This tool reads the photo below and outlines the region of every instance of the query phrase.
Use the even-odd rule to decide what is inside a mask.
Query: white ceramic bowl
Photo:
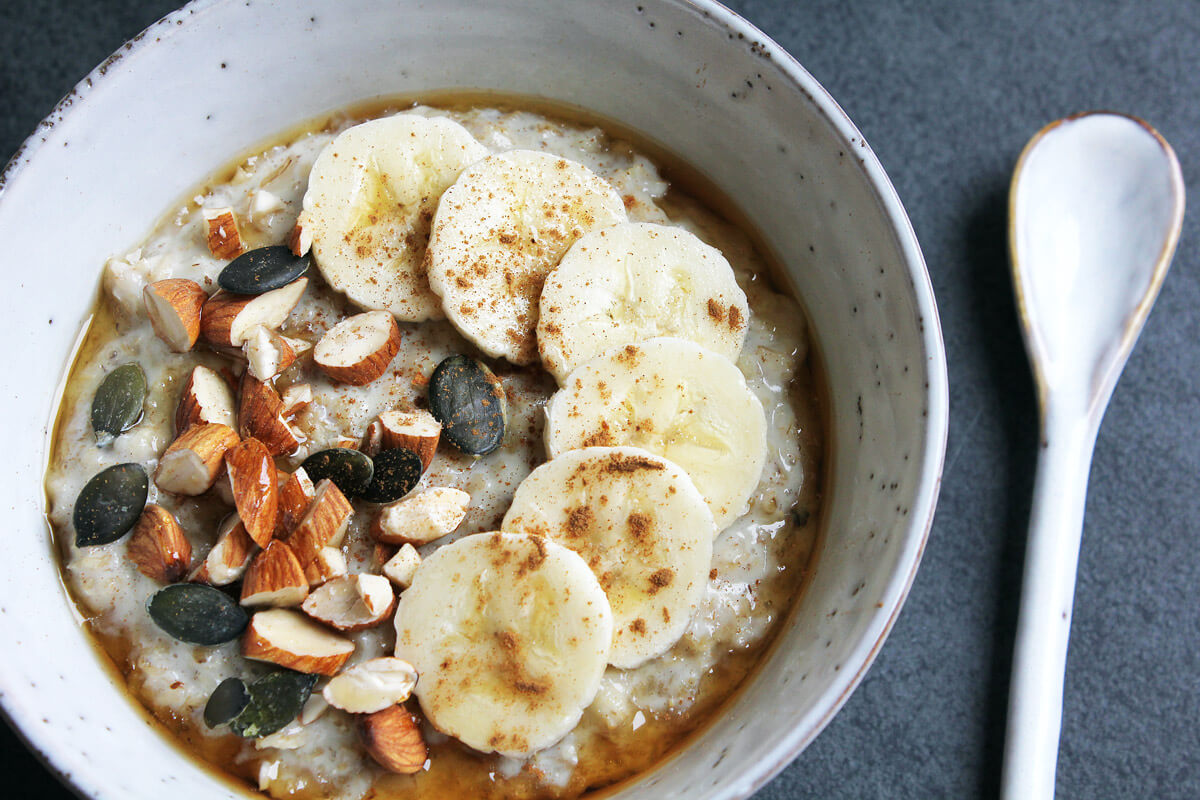
[[[715,2],[676,0],[457,0],[445,2],[354,0],[200,0],[149,28],[87,77],[41,126],[6,170],[0,194],[0,233],[13,286],[0,295],[5,389],[0,444],[10,466],[1,489],[6,551],[0,562],[0,688],[4,710],[36,750],[83,795],[116,800],[170,796],[176,800],[241,796],[157,734],[101,665],[63,589],[44,523],[41,483],[57,388],[107,255],[132,247],[179,195],[243,150],[304,119],[375,96],[460,86],[535,95],[577,104],[640,130],[706,173],[753,221],[787,266],[789,278],[808,309],[831,392],[834,457],[826,500],[827,530],[814,578],[765,665],[716,722],[682,752],[619,793],[624,799],[745,797],[783,767],[820,731],[858,683],[890,628],[913,578],[932,518],[944,451],[948,407],[944,356],[934,299],[914,233],[883,170],[849,119],[809,74],[763,34]]]

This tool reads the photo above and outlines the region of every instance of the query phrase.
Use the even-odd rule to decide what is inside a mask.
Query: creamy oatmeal
[[[745,677],[797,595],[813,548],[819,503],[820,415],[800,309],[771,287],[767,266],[745,233],[666,181],[651,159],[603,130],[530,111],[449,105],[383,113],[378,136],[425,135],[436,119],[439,158],[371,162],[379,180],[352,213],[330,221],[346,166],[358,145],[326,148],[363,118],[341,115],[245,159],[165,218],[140,247],[105,264],[102,296],[63,401],[47,483],[49,510],[71,593],[135,696],[196,753],[274,797],[570,797],[617,782],[650,766],[704,722]],[[465,689],[439,693],[457,667],[420,658],[447,643],[427,634],[444,615],[424,574],[440,574],[447,608],[458,598],[450,554],[474,565],[484,541],[471,535],[502,530],[493,541],[531,550],[534,567],[605,607],[596,619],[535,594],[514,599],[570,618],[586,648],[556,650],[558,672],[579,679],[570,688],[515,682],[564,705],[518,729],[493,730],[461,709]],[[654,289],[654,271],[670,254],[626,259],[626,314],[636,342],[589,311],[596,258],[645,237],[688,240],[683,259],[707,269],[696,285],[722,299],[680,324],[692,342],[662,338],[662,318],[682,319],[676,283]],[[281,666],[318,676],[303,710],[273,733],[256,737],[245,720],[204,720],[214,690],[231,676],[250,684]],[[644,505],[645,514],[607,513],[608,494],[595,490],[576,506],[557,504],[556,477],[548,469],[514,506],[514,495],[533,469],[575,456],[603,446],[624,493],[637,494],[634,463],[651,470],[670,503]],[[246,633],[215,645],[191,645],[146,609],[168,583],[215,584],[254,617]],[[288,243],[315,259],[301,280],[256,296],[266,299],[249,312],[232,307],[222,331],[209,324],[218,277],[239,252]],[[78,499],[95,474],[119,463],[144,467],[149,507],[130,536],[78,547]],[[93,397],[105,377],[129,362],[141,366],[147,388],[137,423],[99,438],[93,428]],[[169,348],[173,332],[151,324],[144,292],[183,288],[194,280],[207,318],[200,343]],[[477,417],[462,425],[442,404],[442,385],[470,387],[467,411],[486,409],[492,372],[507,416],[492,451]],[[514,653],[519,671],[532,671],[530,651],[507,633],[464,628],[462,649],[483,663]],[[277,465],[280,488],[269,512],[244,493],[266,460]],[[673,524],[680,537],[651,539],[640,556],[602,558],[604,550],[638,544],[642,524]],[[364,450],[376,476],[354,493],[356,462],[316,458],[334,448]],[[302,661],[270,655],[301,622],[315,642]],[[571,529],[581,520],[613,539],[572,546]],[[476,613],[503,617],[508,589],[493,588]],[[406,172],[450,174],[452,186],[398,180]],[[391,265],[384,279],[364,279],[354,259]],[[346,532],[304,541],[330,515]],[[397,746],[387,735],[413,720],[416,739]],[[205,399],[228,391],[242,420]],[[535,233],[519,243],[495,227],[511,224]],[[503,188],[535,186],[546,207]],[[560,263],[544,290],[536,265]],[[633,387],[621,394],[629,414],[610,398],[622,379]],[[362,679],[366,664],[387,665],[388,674]],[[684,392],[667,380],[676,368],[689,382]],[[179,409],[182,395],[199,399],[200,409]],[[425,424],[443,431],[431,450]],[[226,457],[200,464],[208,446]],[[290,478],[304,462],[313,481]],[[247,407],[248,392],[271,408]],[[250,413],[268,416],[247,432]],[[637,580],[642,594],[618,589]],[[624,361],[653,364],[638,373]]]

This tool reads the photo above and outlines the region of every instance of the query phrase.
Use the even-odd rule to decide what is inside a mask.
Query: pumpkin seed
[[[280,730],[297,717],[310,695],[318,676],[289,671],[281,671],[267,674],[249,686],[249,704],[230,724],[232,732],[244,738],[257,738],[269,735]]]
[[[126,363],[116,368],[105,377],[95,392],[91,410],[91,423],[98,442],[102,445],[134,426],[141,420],[147,391],[147,381],[142,368],[136,363]]]
[[[351,448],[331,448],[312,454],[301,465],[314,484],[328,477],[347,497],[362,495],[371,483],[374,471],[372,460],[366,454]]]
[[[443,425],[443,436],[462,451],[469,454],[482,455],[497,449],[503,441],[506,424],[506,399],[502,383],[489,368],[477,361],[461,354],[444,359],[435,369],[429,381],[429,404],[431,412]]]
[[[218,275],[218,283],[221,288],[229,292],[248,295],[257,295],[279,288],[293,282],[307,271],[309,264],[309,256],[296,257],[287,246],[268,246],[247,251],[230,262]]]
[[[214,728],[232,721],[246,708],[250,701],[250,694],[245,684],[240,678],[230,677],[221,682],[210,696],[204,709],[203,716],[206,725],[210,728]]]
[[[81,490],[73,510],[73,522],[76,533],[76,546],[81,547],[108,544],[117,540],[132,528],[144,510],[148,493],[148,477],[142,466],[136,463],[125,463],[110,467],[93,476]]]
[[[414,452],[406,448],[394,448],[379,452],[374,459],[374,471],[371,483],[361,495],[367,501],[378,503],[388,503],[398,500],[411,492],[420,479],[423,465],[419,456]]]
[[[207,585],[182,583],[168,586],[156,593],[148,602],[148,611],[156,624],[174,638],[193,644],[211,646],[230,641],[242,633],[248,622],[248,615],[233,598],[216,588]]]

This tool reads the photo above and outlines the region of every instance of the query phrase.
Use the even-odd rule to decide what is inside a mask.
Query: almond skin
[[[219,423],[202,423],[192,426],[179,435],[163,454],[155,471],[155,483],[162,490],[178,494],[199,495],[213,487],[224,462],[224,455],[228,449],[238,444],[239,438],[234,429]]]
[[[336,675],[355,649],[354,643],[329,631],[298,613],[287,609],[271,609],[254,614],[242,638],[242,652],[245,657],[272,663],[300,672],[330,676]]]
[[[279,496],[279,509],[276,521],[275,538],[285,539],[304,515],[315,495],[315,488],[302,466],[298,467],[295,472],[285,478],[283,473],[280,474],[281,485]]]
[[[193,425],[201,422],[220,423],[232,428],[236,425],[234,396],[229,384],[219,373],[205,366],[197,365],[190,374],[185,384],[176,408],[175,421],[176,433],[182,433]]]
[[[148,284],[143,291],[143,298],[147,315],[157,336],[174,352],[187,352],[195,345],[200,333],[201,310],[208,297],[207,293],[197,282],[187,279],[167,279]]]
[[[269,385],[257,379],[247,371],[242,376],[240,383],[239,424],[243,436],[260,440],[273,456],[291,455],[299,448],[300,442],[295,433],[282,416],[283,403],[277,392]]]
[[[298,302],[308,284],[308,278],[301,277],[287,285],[258,295],[244,295],[231,293],[221,290],[213,294],[204,304],[201,314],[200,336],[207,342],[217,348],[230,348],[239,352],[247,336],[254,327],[260,325],[273,329],[281,325]]]
[[[258,546],[266,547],[273,537],[278,513],[279,491],[277,471],[273,458],[264,444],[250,437],[225,452],[225,462],[228,471],[238,514],[247,532]]]
[[[127,555],[141,573],[154,580],[166,584],[180,581],[186,573],[191,560],[192,549],[178,522],[170,512],[156,504],[148,504],[135,526],[127,545]]]
[[[289,234],[287,245],[293,254],[298,257],[302,257],[310,250],[312,243],[312,235],[303,226],[298,220]]]
[[[322,547],[340,545],[353,510],[351,504],[331,480],[323,478],[315,488],[315,495],[303,517],[286,540],[296,554],[302,565],[306,567],[316,558]]]
[[[417,718],[402,705],[394,705],[379,711],[362,716],[360,723],[360,737],[365,748],[375,761],[386,770],[401,774],[414,774],[420,771],[428,758],[428,750],[423,738]]]
[[[206,209],[202,212],[206,222],[208,248],[213,255],[219,259],[230,260],[243,253],[246,249],[241,236],[236,216],[230,207],[214,209]]]
[[[441,424],[429,411],[418,409],[410,412],[395,410],[384,412],[378,419],[381,437],[381,449],[405,448],[413,451],[420,457],[423,469],[428,469],[437,449],[442,428]]]
[[[290,548],[281,541],[272,541],[252,561],[243,578],[240,602],[245,606],[297,606],[307,597],[309,588],[303,569]]]

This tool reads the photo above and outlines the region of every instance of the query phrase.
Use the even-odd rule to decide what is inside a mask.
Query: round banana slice
[[[745,295],[736,282],[732,268],[720,251],[706,244],[685,229],[650,223],[627,223],[588,233],[576,242],[547,279],[541,295],[537,339],[542,364],[561,382],[574,367],[614,347],[662,336],[685,338],[736,361],[747,331],[748,307]]]
[[[573,729],[596,694],[608,660],[612,637],[612,613],[605,593],[581,556],[541,536],[493,532],[467,536],[437,550],[417,568],[412,585],[401,595],[396,614],[396,656],[412,664],[420,676],[415,693],[428,720],[441,731],[478,750],[519,757],[550,746]]]
[[[525,365],[538,361],[536,330],[539,298],[546,277],[573,243],[587,232],[626,220],[623,202],[612,186],[581,164],[543,152],[515,150],[493,155],[468,168],[441,198],[434,221],[428,249],[428,273],[431,289],[442,298],[443,311],[460,332],[489,355]]]
[[[748,509],[748,500],[759,481],[766,455],[766,422],[761,403],[748,387],[741,372],[729,359],[686,340],[661,337],[611,350],[575,369],[547,403],[546,444],[549,458],[582,447],[632,445],[662,456],[683,468],[707,501],[719,533]]]
[[[713,518],[702,495],[681,468],[663,458],[636,447],[592,447],[566,453],[537,467],[519,486],[501,529],[542,535],[580,554],[595,573],[613,609],[614,637],[608,662],[620,668],[633,668],[666,652],[683,634],[695,614],[712,566]]]
[[[424,268],[424,256],[431,222],[438,200],[466,166],[486,156],[489,151],[456,122],[443,118],[428,118],[412,114],[400,114],[359,124],[342,132],[323,149],[313,165],[297,226],[312,237],[312,256],[328,283],[362,308],[389,311],[401,320],[416,321],[443,317],[439,299],[430,291]]]

